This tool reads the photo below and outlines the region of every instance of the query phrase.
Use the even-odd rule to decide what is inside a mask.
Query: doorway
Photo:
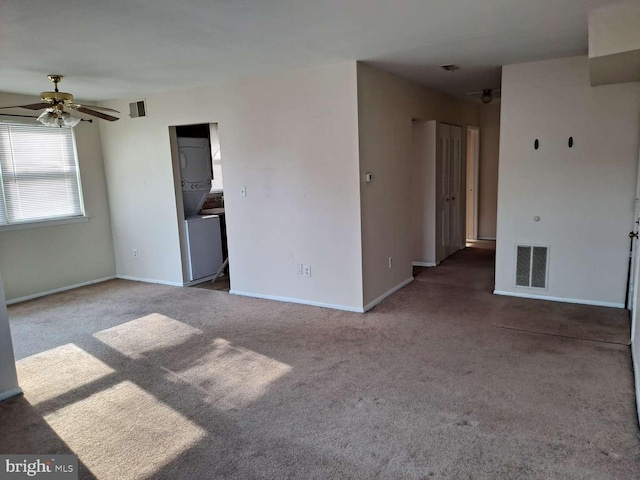
[[[229,291],[228,259],[226,235],[226,221],[223,192],[222,164],[217,123],[173,126],[169,130],[172,155],[183,277],[183,286],[201,286],[209,289]]]
[[[412,123],[413,175],[412,179],[414,232],[413,233],[413,266],[433,267],[465,246],[464,221],[465,217],[464,184],[465,176],[464,143],[464,127],[437,121],[422,121],[413,119]]]
[[[478,214],[479,192],[479,165],[480,131],[479,127],[471,126],[467,126],[467,133],[466,170],[466,239],[472,241],[478,240]]]

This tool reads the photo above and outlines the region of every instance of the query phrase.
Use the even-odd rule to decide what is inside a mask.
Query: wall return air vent
[[[130,103],[129,102],[130,116],[132,118],[146,117],[146,106],[144,100]]]
[[[517,245],[516,258],[516,278],[515,280],[516,286],[523,287],[546,289],[547,287],[548,256],[549,246]]]

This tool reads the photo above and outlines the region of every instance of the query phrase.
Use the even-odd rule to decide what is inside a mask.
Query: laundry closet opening
[[[172,156],[181,251],[183,282],[184,286],[196,286],[218,290],[229,291],[230,287],[229,280],[228,257],[221,150],[217,123],[173,126],[169,128]]]

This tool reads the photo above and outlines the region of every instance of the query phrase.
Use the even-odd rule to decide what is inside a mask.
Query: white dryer
[[[212,174],[212,165],[211,150],[208,138],[198,138],[178,137],[178,143],[184,210],[185,216],[197,215],[201,208],[211,188]]]

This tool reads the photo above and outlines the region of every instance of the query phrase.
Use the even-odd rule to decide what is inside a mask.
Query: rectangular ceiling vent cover
[[[146,109],[145,100],[129,103],[130,115],[131,119],[132,118],[146,117]]]
[[[549,246],[517,245],[516,264],[516,286],[545,289],[547,288],[548,254]]]

